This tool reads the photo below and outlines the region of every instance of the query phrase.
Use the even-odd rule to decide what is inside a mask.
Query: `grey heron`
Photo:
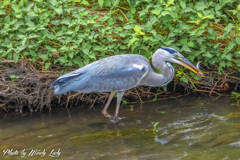
[[[105,106],[102,111],[102,114],[116,122],[118,121],[118,114],[120,103],[125,91],[134,87],[142,85],[148,86],[159,87],[163,86],[167,84],[173,79],[174,75],[174,69],[170,62],[179,64],[189,69],[200,76],[204,77],[204,73],[199,70],[199,67],[196,67],[190,62],[179,52],[172,48],[160,48],[153,54],[152,59],[152,64],[157,70],[161,71],[162,75],[154,72],[147,58],[143,56],[135,54],[116,55],[101,59],[60,77],[51,84],[51,87],[54,87],[55,94],[63,94],[70,91],[75,91],[80,93],[101,92],[111,92],[108,100]],[[108,113],[107,109],[111,101],[115,94],[117,94],[117,102],[116,109],[114,117]]]

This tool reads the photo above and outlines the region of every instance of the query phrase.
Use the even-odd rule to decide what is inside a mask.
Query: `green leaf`
[[[6,14],[6,10],[4,9],[0,9],[0,15],[5,15]]]
[[[67,62],[65,58],[66,57],[59,57],[59,61],[62,63],[66,63]]]
[[[168,11],[164,11],[160,14],[163,16],[168,15],[166,14],[170,14],[170,12]]]
[[[212,56],[209,52],[207,52],[202,55],[209,58],[213,57]]]
[[[227,60],[231,61],[232,57],[232,54],[228,54],[225,56]]]
[[[10,16],[6,16],[6,18],[5,16],[3,22],[7,24],[10,23],[10,19],[11,21]]]
[[[91,48],[91,44],[87,43],[82,43],[82,50],[84,54],[88,55]]]
[[[185,9],[186,7],[186,1],[181,0],[179,1],[182,8]]]
[[[215,49],[222,43],[218,43],[214,45],[213,48]]]
[[[228,61],[226,65],[229,67],[232,67],[232,62],[230,61]]]
[[[65,46],[63,46],[58,50],[61,52],[65,52],[69,50],[69,47],[68,47],[64,45]]]
[[[84,63],[85,65],[89,64],[89,57],[86,57],[85,55],[84,59]]]
[[[21,11],[21,10],[18,5],[12,4],[12,6],[11,6],[16,13],[20,13]]]
[[[98,3],[101,8],[102,8],[104,0],[98,0]]]
[[[12,79],[16,78],[16,75],[10,75],[11,80]]]
[[[154,14],[159,15],[160,15],[160,10],[152,10],[151,12]]]
[[[121,15],[120,15],[116,18],[122,21],[123,23],[124,19]]]
[[[190,48],[186,45],[183,45],[182,49],[180,50],[187,52],[191,52]]]
[[[51,64],[50,62],[46,62],[45,65],[45,69],[48,69]]]
[[[197,13],[200,19],[201,18],[202,20],[202,16],[203,17],[201,13],[197,12]]]
[[[59,8],[54,8],[55,12],[57,12],[60,16],[63,12],[62,6],[57,7]]]
[[[224,29],[225,32],[224,35],[229,33],[234,25],[231,23],[229,23]]]
[[[122,99],[123,104],[125,104],[126,106],[127,102],[127,101]]]
[[[42,54],[38,56],[44,60],[42,61],[46,61],[48,59],[48,55],[46,54]]]
[[[89,58],[97,60],[96,59],[95,54],[91,53],[93,54],[89,54]]]
[[[233,42],[229,42],[228,47],[228,53],[230,51],[235,47],[236,43]]]
[[[28,12],[28,14],[27,15],[31,17],[34,17],[39,16],[33,12]]]
[[[188,46],[191,47],[195,46],[194,45],[192,41],[190,41],[189,43],[188,41]]]
[[[105,0],[104,3],[106,6],[111,7],[111,1],[109,0]]]
[[[74,55],[74,52],[70,52],[72,53],[69,53],[69,57],[72,59]]]
[[[141,27],[137,25],[135,25],[134,30],[137,35],[145,35],[145,33],[141,31]]]
[[[180,80],[181,81],[182,81],[187,84],[188,84],[188,78],[184,75],[183,75]]]
[[[221,67],[225,67],[226,63],[225,65],[225,61],[222,61],[220,64]]]
[[[51,0],[50,3],[55,6],[58,4],[57,0]]]
[[[17,63],[19,58],[19,53],[14,53],[13,58],[15,63]]]
[[[240,46],[240,37],[236,37],[236,41]]]
[[[213,31],[213,28],[208,28],[208,32],[212,35]]]
[[[4,0],[4,5],[8,5],[10,1],[11,0]]]
[[[134,28],[135,25],[133,24],[129,24],[131,25],[127,25],[122,28],[126,29],[130,29]]]
[[[215,18],[214,15],[210,15],[202,17],[202,19],[214,19]]]
[[[128,44],[128,48],[135,42],[139,40],[139,38],[133,37],[129,42]]]

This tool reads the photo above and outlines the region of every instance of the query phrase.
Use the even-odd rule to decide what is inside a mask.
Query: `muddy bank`
[[[110,93],[102,93],[80,94],[72,92],[61,95],[54,95],[53,89],[49,87],[53,81],[60,76],[60,70],[68,72],[78,69],[71,67],[63,67],[55,65],[52,65],[50,69],[46,70],[42,66],[41,64],[34,64],[30,61],[21,61],[15,64],[12,60],[7,60],[0,62],[0,113],[15,111],[21,114],[25,108],[27,112],[40,112],[44,109],[51,111],[52,107],[63,107],[75,105],[79,103],[82,103],[91,108],[96,103],[104,104]],[[230,70],[226,71],[220,76],[215,68],[208,69],[203,69],[205,76],[202,80],[197,81],[191,78],[190,72],[183,73],[189,78],[189,84],[181,82],[179,77],[175,76],[174,80],[167,86],[167,92],[162,88],[156,88],[141,86],[130,90],[125,93],[124,100],[137,102],[142,101],[154,101],[158,99],[170,98],[170,97],[187,94],[193,91],[204,92],[211,94],[215,94],[219,95],[224,93],[225,91],[237,89],[240,78],[239,71]]]

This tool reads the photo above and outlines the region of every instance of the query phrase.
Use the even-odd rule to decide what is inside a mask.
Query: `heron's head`
[[[162,50],[164,55],[166,58],[166,60],[170,62],[179,64],[189,69],[195,73],[203,77],[204,77],[204,76],[203,72],[199,69],[198,63],[197,67],[195,66],[189,61],[180,53],[174,49],[172,48],[162,48],[159,50]]]

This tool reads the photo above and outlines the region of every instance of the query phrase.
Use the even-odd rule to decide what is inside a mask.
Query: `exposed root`
[[[70,72],[76,69],[67,67],[54,66],[48,70],[42,70],[43,67],[34,65],[31,61],[21,61],[16,64],[12,61],[7,61],[0,63],[0,112],[7,112],[10,110],[14,110],[22,114],[24,109],[28,109],[31,112],[40,112],[44,109],[51,111],[52,107],[57,106],[66,107],[76,105],[82,102],[91,109],[95,103],[99,103],[104,104],[109,97],[109,93],[97,93],[83,94],[70,92],[63,95],[55,95],[52,88],[50,88],[51,83],[60,76],[59,70],[65,69]],[[197,92],[205,92],[212,94],[222,95],[222,92],[228,90],[237,88],[240,77],[236,71],[228,70],[221,75],[220,76],[216,70],[210,69],[213,71],[208,72],[204,72],[206,76],[199,81],[195,80],[191,77],[190,72],[181,71],[189,80],[194,88],[191,88]],[[175,97],[182,95],[188,94],[192,91],[189,85],[178,80],[181,78],[176,76],[173,82],[168,85],[168,90],[164,92],[163,88],[156,88],[144,86],[140,86],[126,91],[123,98],[129,101],[141,101],[141,103],[155,101],[157,94],[157,99],[161,99],[172,98],[173,96],[172,92],[175,92]],[[14,75],[18,78],[9,78]]]

